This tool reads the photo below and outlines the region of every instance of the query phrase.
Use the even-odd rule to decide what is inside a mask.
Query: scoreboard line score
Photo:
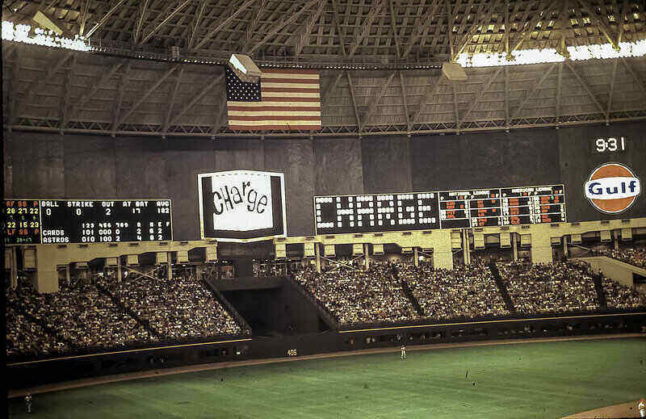
[[[314,200],[315,222],[316,234],[332,234],[411,230],[420,230],[532,224],[566,222],[565,193],[563,185],[537,186],[412,193],[355,195],[349,196],[316,196]]]
[[[138,200],[4,200],[2,209],[4,225],[4,244],[42,244],[91,243],[103,243],[145,241],[172,241],[171,200]]]

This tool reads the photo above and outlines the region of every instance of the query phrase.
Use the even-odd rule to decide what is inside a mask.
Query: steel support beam
[[[146,43],[151,37],[171,20],[175,15],[181,11],[194,0],[183,0],[178,4],[176,8],[169,13],[164,19],[153,27],[148,33],[144,35],[143,39],[140,42],[140,44]]]
[[[428,99],[432,96],[437,93],[438,90],[444,79],[443,76],[440,75],[437,79],[434,85],[427,84],[426,89],[419,103],[414,115],[410,119],[412,125],[414,125],[418,120]]]
[[[409,110],[408,105],[408,99],[405,86],[405,81],[403,73],[400,71],[398,71],[399,75],[400,87],[402,95],[403,107],[404,112],[406,119],[406,123],[408,132],[411,132],[412,127]]]
[[[181,83],[181,79],[184,71],[184,67],[181,67],[177,73],[175,80],[174,86],[171,88],[167,102],[167,106],[164,119],[164,123],[162,127],[162,132],[167,133],[170,121],[170,120],[178,91]]]
[[[294,54],[299,57],[304,47],[309,44],[309,40],[310,34],[314,26],[319,20],[324,9],[328,1],[320,1],[319,5],[316,9],[310,16],[306,24],[302,29],[302,33],[298,35],[296,43],[294,50]]]
[[[396,74],[396,72],[392,72],[389,76],[378,93],[377,96],[371,99],[369,108],[362,118],[362,125],[360,125],[359,130],[363,131],[365,126],[373,114],[387,90]]]
[[[68,68],[67,73],[64,79],[62,97],[59,106],[59,118],[61,122],[61,134],[65,127],[66,127],[69,115],[70,101],[72,86],[76,64],[76,57],[75,54],[72,58]]]
[[[557,63],[553,63],[547,71],[543,72],[542,76],[536,81],[532,87],[527,93],[519,105],[512,114],[512,118],[517,117],[528,101],[532,99],[536,99],[534,95],[542,85],[543,83],[551,73],[557,66]]]
[[[125,67],[122,72],[120,79],[119,77],[117,99],[113,107],[113,116],[112,121],[111,136],[114,137],[118,130],[120,125],[121,113],[121,109],[125,93],[125,87],[128,81],[128,77],[130,70],[130,63],[127,63]]]
[[[211,29],[207,33],[198,43],[195,47],[190,50],[195,50],[199,49],[214,36],[219,32],[239,15],[243,12],[250,6],[258,0],[247,0],[240,3],[239,6],[232,8],[233,12],[229,16],[221,18],[215,25],[212,25]]]
[[[301,7],[298,3],[295,3],[296,7],[289,10],[294,10],[300,8],[297,12],[293,13],[290,17],[284,20],[282,18],[279,23],[273,26],[273,28],[266,34],[264,38],[252,46],[248,53],[252,54],[259,48],[277,34],[286,26],[296,21],[300,16],[311,8],[319,2],[319,0],[309,0],[305,5]]]
[[[178,112],[172,117],[170,121],[170,125],[174,125],[178,120],[182,116],[189,110],[199,102],[206,94],[210,92],[213,87],[224,79],[224,75],[223,73],[215,77],[213,77],[210,83],[203,87],[200,87],[199,91],[194,94],[191,100]]]
[[[609,27],[606,24],[589,6],[589,0],[584,1],[582,0],[576,0],[580,8],[587,13],[589,18],[603,35],[606,39],[613,47],[614,49],[619,50],[619,46],[617,42],[617,37],[611,36],[611,32]]]
[[[79,98],[73,106],[69,113],[70,118],[77,116],[78,110],[82,109],[88,100],[93,97],[98,91],[109,79],[113,77],[116,72],[128,62],[125,60],[121,60],[123,61],[114,64],[107,73],[102,73],[98,79],[91,82],[92,83],[86,87],[90,89],[84,95]]]
[[[99,29],[105,24],[115,11],[119,9],[127,0],[118,0],[108,11],[88,32],[85,36],[85,38],[89,38]]]
[[[151,86],[145,91],[133,105],[119,120],[118,125],[122,125],[125,121],[148,97],[152,93],[171,75],[179,68],[179,65],[174,65],[169,69]]]
[[[79,17],[80,21],[79,26],[79,35],[84,37],[84,33],[88,15],[89,8],[90,6],[91,0],[83,0],[83,4],[81,7],[81,9]]]
[[[609,118],[611,110],[612,105],[612,101],[615,87],[616,79],[616,75],[618,64],[618,59],[614,59],[613,62],[613,67],[611,77],[610,91],[609,92],[606,110],[606,120],[608,124],[609,122]]]
[[[457,47],[457,51],[454,53],[456,54],[451,57],[453,61],[465,50],[472,38],[475,34],[480,26],[485,22],[491,19],[491,17],[497,5],[499,0],[495,0],[493,5],[489,4],[489,9],[487,13],[483,15],[484,7],[488,2],[481,2],[476,15],[479,19],[478,18],[479,23],[477,25],[475,22],[471,24],[471,26],[465,35],[461,39]],[[462,18],[466,20],[466,15]]]
[[[563,68],[563,64],[561,61],[558,65],[557,87],[556,91],[555,106],[555,111],[556,121],[558,125],[560,122],[561,108],[560,110],[561,105],[562,83]]]
[[[338,10],[336,0],[331,0],[332,4],[334,21],[339,40],[340,49],[342,56],[346,57],[345,42],[345,32],[341,27],[339,18],[338,14]]]
[[[197,13],[194,17],[191,27],[191,30],[188,41],[188,49],[191,50],[196,39],[196,35],[198,32],[200,22],[204,14],[207,3],[207,0],[201,0],[201,1],[198,7]]]
[[[70,51],[65,54],[56,64],[48,69],[44,77],[40,78],[36,83],[31,85],[25,97],[19,101],[14,118],[21,114],[25,106],[30,105],[34,96],[37,92],[41,92],[47,82],[51,81],[52,77],[73,57],[74,53]]]
[[[442,0],[434,0],[425,14],[421,19],[417,19],[414,26],[413,32],[402,54],[402,58],[407,58],[410,53],[412,49],[417,43],[420,37],[424,31],[427,31],[430,24],[437,11],[438,7],[442,4]]]
[[[385,3],[385,0],[377,0],[377,5],[372,4],[368,14],[361,27],[360,31],[354,39],[350,46],[348,56],[352,57],[356,52],[364,38],[368,35],[376,17],[381,11]]]
[[[394,0],[388,0],[389,4],[389,11],[390,15],[391,29],[393,33],[393,39],[395,43],[396,53],[397,58],[400,59],[401,57],[401,51],[399,35],[397,27],[397,18],[393,3]],[[408,113],[407,118],[408,120]],[[401,76],[401,71],[400,74]]]
[[[644,95],[646,96],[646,83],[641,78],[633,69],[625,58],[621,58],[621,60],[624,65],[626,69],[631,75]]]
[[[533,13],[533,16],[530,21],[527,25],[525,29],[521,33],[519,39],[515,42],[513,47],[508,51],[511,53],[516,50],[530,37],[535,28],[539,21],[543,20],[543,16],[547,16],[558,2],[564,0],[553,0],[548,2],[546,7],[543,8],[542,13]]]
[[[461,119],[463,123],[475,108],[485,93],[487,92],[491,85],[495,80],[503,69],[503,67],[498,67],[494,73],[489,79],[486,83],[484,83],[479,92]]]
[[[565,64],[568,68],[574,75],[579,83],[584,89],[602,114],[606,114],[604,108],[592,92],[589,86],[582,78],[574,68],[569,61],[565,61]]]
[[[454,115],[456,126],[456,133],[459,134],[460,132],[460,124],[458,104],[456,86],[456,82],[451,80],[450,84],[451,84],[453,99],[454,111]]]
[[[349,90],[351,97],[354,112],[356,120],[357,126],[359,130],[362,125],[360,116],[356,100],[355,95],[354,89],[351,76],[349,72],[346,69],[345,73],[347,78]]]
[[[337,86],[344,74],[344,72],[340,72],[331,82],[330,81],[328,85],[321,96],[321,99],[326,98],[329,96],[329,95]]]

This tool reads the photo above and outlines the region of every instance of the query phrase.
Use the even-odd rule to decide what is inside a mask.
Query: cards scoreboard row
[[[4,244],[35,244],[100,243],[146,241],[163,241],[172,240],[171,208],[171,200],[4,200],[2,209],[4,240]]]
[[[563,222],[566,221],[564,185],[540,186],[413,193],[342,196],[318,196],[314,198],[316,234],[330,234],[453,228],[463,228]]]

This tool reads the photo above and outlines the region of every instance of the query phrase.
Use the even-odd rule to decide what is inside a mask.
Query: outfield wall
[[[565,184],[568,221],[578,221],[644,217],[646,213],[646,199],[639,197],[634,205],[623,214],[612,216],[600,213],[591,206],[584,196],[583,187],[591,172],[602,163],[613,161],[626,164],[643,180],[646,175],[646,121],[605,126],[587,126],[556,129],[547,128],[488,133],[436,136],[292,139],[207,139],[173,138],[112,137],[81,135],[61,135],[25,132],[5,132],[4,156],[5,198],[172,198],[174,240],[199,240],[197,174],[238,169],[251,169],[285,173],[288,236],[305,236],[314,234],[312,196],[319,195],[422,191],[555,184]],[[598,152],[594,150],[594,139],[624,136],[628,150],[622,152]]]

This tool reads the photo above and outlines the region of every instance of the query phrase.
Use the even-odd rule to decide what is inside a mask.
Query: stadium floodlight
[[[541,50],[535,49],[520,50],[508,55],[504,53],[486,54],[481,53],[471,55],[465,54],[461,54],[456,61],[465,67],[480,67],[503,66],[548,63],[561,62],[565,60],[564,56],[560,54],[554,49],[545,49]]]
[[[262,74],[261,70],[258,68],[254,62],[249,56],[241,54],[232,54],[229,61],[230,66],[232,69],[241,80],[245,82],[257,82]]]
[[[596,44],[581,46],[568,46],[564,51],[561,47],[559,50],[553,48],[520,50],[514,52],[508,56],[504,53],[496,53],[492,54],[480,53],[471,55],[464,53],[459,55],[455,61],[465,67],[483,67],[519,65],[562,62],[568,59],[575,61],[598,59],[606,59],[636,57],[643,57],[646,53],[646,39],[634,42],[620,42],[617,50],[610,43],[602,44]]]
[[[635,42],[620,42],[617,50],[610,44],[599,44],[593,45],[568,47],[568,51],[572,60],[606,59],[634,57],[638,57],[646,55],[646,40],[642,40]]]
[[[43,28],[48,29],[52,31],[59,36],[63,34],[63,30],[50,19],[49,17],[39,10],[38,10],[31,19]]]
[[[67,38],[58,35],[49,30],[45,30],[41,28],[33,28],[29,25],[21,24],[15,25],[12,22],[2,21],[2,39],[6,41],[11,41],[24,43],[28,44],[67,49],[79,51],[90,51],[94,49],[82,38],[77,35],[73,38]]]

